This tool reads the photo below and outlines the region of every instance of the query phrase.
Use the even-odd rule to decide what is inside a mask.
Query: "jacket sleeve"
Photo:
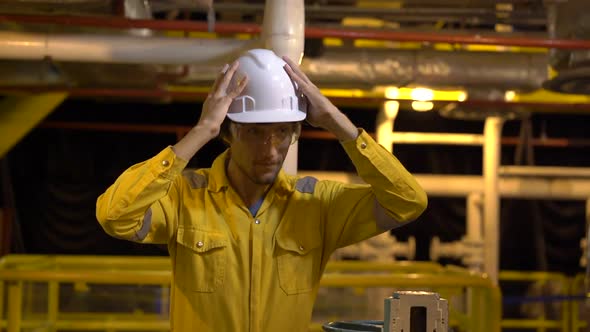
[[[177,226],[179,197],[181,173],[188,163],[177,156],[170,146],[151,159],[135,165],[124,171],[110,187],[97,199],[96,208],[96,216],[103,229],[111,236],[136,242],[165,244],[172,236]]]
[[[414,220],[420,216],[427,206],[427,195],[415,179],[403,166],[398,159],[371,138],[364,130],[360,129],[360,133],[356,140],[341,143],[353,163],[359,175],[366,184],[347,184],[332,182],[324,182],[322,191],[327,195],[327,208],[326,234],[333,249],[343,247],[360,241]]]

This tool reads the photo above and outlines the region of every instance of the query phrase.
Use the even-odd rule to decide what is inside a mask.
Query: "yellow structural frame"
[[[3,158],[10,149],[15,145],[33,128],[66,99],[67,93],[42,93],[44,94],[13,96],[7,96],[0,100],[0,158]]]
[[[6,255],[0,261],[0,299],[8,297],[7,317],[2,317],[3,308],[0,308],[0,330],[5,329],[9,332],[16,332],[23,328],[30,328],[41,324],[50,331],[61,330],[167,330],[166,315],[148,314],[134,314],[60,313],[57,305],[59,296],[59,284],[69,283],[82,288],[89,284],[104,284],[153,285],[168,289],[171,281],[170,260],[166,257],[83,256]],[[443,267],[435,263],[409,262],[402,263],[348,262],[330,262],[320,283],[321,287],[364,289],[374,287],[400,289],[428,289],[438,292],[441,296],[468,293],[470,301],[469,314],[455,313],[451,305],[450,325],[460,326],[463,330],[487,332],[500,332],[501,298],[499,289],[484,275],[471,272],[461,268]],[[48,284],[48,314],[39,320],[23,319],[22,310],[28,287],[32,282]],[[310,331],[321,331],[321,324],[311,324]]]

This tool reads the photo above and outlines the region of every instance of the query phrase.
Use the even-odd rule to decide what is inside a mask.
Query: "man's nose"
[[[261,148],[263,153],[269,155],[273,155],[273,156],[278,153],[278,150],[279,144],[277,144],[275,138],[274,140],[273,136],[268,136],[262,141]]]

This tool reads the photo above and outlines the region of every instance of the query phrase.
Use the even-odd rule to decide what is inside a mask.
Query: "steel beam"
[[[21,96],[10,96],[6,97],[0,101],[0,158],[4,157],[7,152],[11,149],[33,128],[43,119],[55,109],[66,97],[67,93],[44,93],[44,94]]]

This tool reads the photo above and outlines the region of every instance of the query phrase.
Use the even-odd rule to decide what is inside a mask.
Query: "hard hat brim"
[[[234,113],[228,113],[227,116],[231,121],[239,123],[271,123],[294,122],[304,121],[306,117],[306,113],[299,110],[290,110],[269,110],[253,111]]]

